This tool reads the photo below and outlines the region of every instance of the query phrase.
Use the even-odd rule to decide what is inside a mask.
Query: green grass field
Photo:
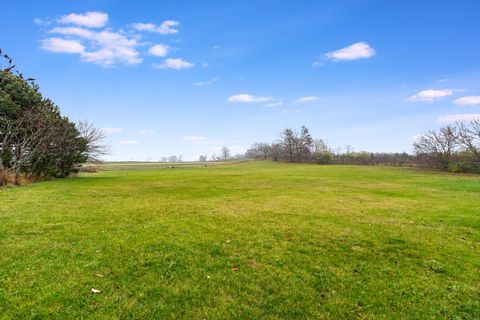
[[[220,165],[231,163],[240,163],[246,161],[217,161],[197,162],[199,161],[191,162],[178,162],[174,163],[168,162],[106,162],[99,164],[88,164],[83,167],[92,167],[100,171],[121,170],[138,170],[155,169],[178,168],[204,167]]]
[[[401,168],[352,166],[328,166],[263,162],[252,162],[208,167],[143,170],[117,170],[83,174],[76,178],[43,182],[0,191],[0,319],[308,319],[480,319],[480,177],[471,175],[460,175]],[[92,287],[101,291],[93,294]]]

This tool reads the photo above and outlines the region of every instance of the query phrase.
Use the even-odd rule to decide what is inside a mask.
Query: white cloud
[[[465,106],[480,105],[480,96],[465,96],[454,101],[454,103],[461,106]]]
[[[169,20],[167,20],[163,22],[162,23],[158,28],[157,31],[158,32],[162,34],[174,34],[178,32],[178,30],[174,29],[174,27],[179,25],[180,23],[177,21]]]
[[[180,24],[178,21],[171,20],[167,20],[163,22],[158,26],[152,23],[136,23],[132,24],[132,26],[135,30],[140,31],[156,32],[162,34],[173,34],[178,33],[178,30],[174,28]]]
[[[52,21],[39,18],[34,18],[33,22],[37,25],[40,26],[47,26],[51,24],[52,22]]]
[[[108,21],[108,14],[101,12],[88,12],[80,14],[72,13],[53,20],[43,20],[37,17],[34,21],[37,25],[44,26],[56,23],[47,33],[60,36],[49,37],[41,41],[41,48],[45,50],[60,53],[75,53],[80,55],[81,61],[93,63],[107,67],[115,65],[134,65],[143,62],[139,50],[144,47],[145,43],[140,43],[141,35],[130,28],[127,33],[121,29],[115,30],[108,28],[104,28]],[[167,20],[159,25],[144,23],[139,23],[132,25],[136,31],[150,31],[165,34],[171,34],[179,32],[175,28],[180,23],[172,20]],[[154,66],[161,68],[181,69],[193,67],[193,63],[180,59],[167,59],[165,63]],[[166,57],[171,49],[167,45],[157,44],[145,50],[150,54],[159,57]]]
[[[364,42],[357,42],[347,47],[337,50],[326,53],[325,56],[329,59],[335,61],[352,60],[368,58],[372,57],[376,54],[375,50],[366,43]]]
[[[248,94],[239,94],[231,96],[228,99],[229,102],[237,102],[246,103],[263,102],[271,100],[271,98],[269,97],[256,96]]]
[[[146,135],[155,133],[155,130],[141,130],[137,132],[136,131],[135,135],[142,136],[142,135]]]
[[[137,140],[122,140],[124,141],[119,141],[119,144],[128,145],[135,145],[139,143],[139,141]]]
[[[86,62],[90,62],[104,66],[111,66],[117,63],[130,64],[136,64],[140,63],[143,59],[138,58],[138,53],[135,49],[128,48],[122,47],[124,48],[103,48],[99,50],[92,52],[85,52],[82,56],[82,60]]]
[[[318,61],[314,61],[312,64],[313,67],[321,67],[325,64],[323,63]]]
[[[431,89],[427,90],[424,90],[406,99],[406,101],[414,102],[418,101],[422,101],[431,102],[438,99],[449,96],[453,95],[453,94],[455,90],[451,89],[444,89],[440,90]]]
[[[206,137],[202,136],[185,136],[181,139],[187,141],[188,141],[194,144],[199,144],[205,141],[206,139]]]
[[[156,27],[154,24],[150,23],[135,23],[131,25],[135,30],[140,31],[151,31],[151,32],[155,31]]]
[[[83,14],[77,14],[73,13],[63,16],[58,19],[58,22],[64,24],[72,24],[86,27],[97,28],[105,26],[108,21],[108,14],[101,12],[87,12]]]
[[[283,101],[277,101],[269,103],[268,103],[262,106],[265,107],[276,107],[281,106],[283,105]]]
[[[160,64],[154,64],[153,66],[158,69],[174,69],[178,70],[183,69],[190,68],[194,66],[194,64],[190,62],[184,60],[180,58],[168,58],[170,59],[166,59],[164,63]]]
[[[218,78],[213,78],[213,79],[206,81],[199,81],[194,83],[194,86],[197,87],[209,86],[213,84],[218,81]]]
[[[305,103],[314,101],[318,100],[318,97],[314,96],[304,96],[306,97],[302,97],[295,101],[295,102],[300,103]]]
[[[90,39],[94,38],[95,32],[91,30],[83,28],[75,27],[57,27],[50,30],[49,33],[59,34],[64,35],[72,36],[76,36],[81,38]]]
[[[72,41],[81,45],[84,49],[80,50],[78,46],[76,51],[70,53],[79,53],[85,62],[90,62],[106,66],[110,66],[116,64],[123,64],[130,65],[139,63],[143,60],[139,57],[140,54],[136,48],[139,44],[137,40],[133,38],[129,38],[120,32],[116,32],[103,30],[98,32],[87,29],[75,27],[58,27],[48,31],[51,33],[60,34],[65,36],[76,37],[81,40],[71,40],[56,38],[49,39],[60,39],[55,41],[59,43]],[[87,48],[79,42],[83,41],[87,43]],[[67,52],[65,51],[54,51],[57,52]],[[41,47],[48,50],[45,46]]]
[[[55,38],[48,38],[41,41],[42,45],[41,46],[43,50],[59,53],[82,54],[85,50],[85,46],[78,41],[74,40],[70,40],[59,38],[53,37]]]
[[[468,121],[478,119],[480,120],[480,114],[454,114],[450,115],[441,116],[438,118],[438,122],[443,123],[449,123],[459,121]]]
[[[136,39],[130,39],[120,33],[108,31],[102,31],[94,34],[92,47],[98,47],[99,49],[95,51],[85,52],[82,56],[83,60],[87,62],[91,62],[106,66],[109,66],[117,63],[129,65],[139,63],[143,60],[139,57],[139,52],[134,48],[139,45]]]
[[[170,49],[169,46],[161,44],[156,44],[149,49],[148,52],[152,55],[160,57],[164,57],[168,55]]]
[[[446,79],[440,79],[436,81],[439,83],[444,83],[450,81],[450,79],[448,78],[444,78]]]
[[[107,134],[111,134],[123,132],[123,128],[107,127],[103,128],[101,128],[102,131]]]

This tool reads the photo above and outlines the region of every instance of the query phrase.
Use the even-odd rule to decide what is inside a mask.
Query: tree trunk
[[[19,170],[16,170],[15,175],[15,177],[14,184],[18,186],[20,185],[20,179]]]
[[[6,180],[6,176],[4,172],[2,172],[4,171],[0,172],[0,187],[1,187],[5,186],[7,181]]]

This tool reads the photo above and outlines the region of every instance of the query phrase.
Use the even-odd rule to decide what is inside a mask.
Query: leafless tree
[[[248,149],[245,155],[247,158],[256,159],[261,159],[266,160],[269,156],[270,151],[272,146],[268,143],[256,142]]]
[[[100,129],[96,128],[93,124],[86,121],[79,121],[76,125],[77,129],[80,133],[80,136],[85,139],[87,146],[87,151],[86,151],[89,162],[100,162],[102,157],[109,154],[109,146],[106,142],[106,137],[104,132]]]
[[[345,148],[345,154],[348,155],[354,152],[353,146],[351,145],[346,145]]]
[[[223,146],[225,147],[222,147],[221,152],[222,159],[225,160],[229,159],[231,155],[230,154],[230,150],[227,146]]]
[[[223,158],[215,153],[214,152],[211,156],[211,161],[221,161],[222,159]]]
[[[316,139],[313,144],[314,145],[313,150],[313,157],[317,163],[326,164],[331,163],[333,159],[333,155],[334,155],[332,151],[325,140],[320,139]]]
[[[470,152],[476,156],[480,156],[480,119],[476,119],[466,123],[457,123],[455,124],[457,134],[458,142],[466,151]]]
[[[283,148],[281,143],[279,142],[274,142],[270,145],[269,156],[273,161],[278,161],[282,158],[283,154]]]
[[[207,155],[200,155],[198,159],[199,162],[206,162],[207,160]]]
[[[291,129],[289,128],[288,128],[283,131],[281,135],[282,145],[286,155],[287,159],[290,163],[294,161],[298,143],[298,134]]]
[[[419,136],[413,144],[416,155],[426,159],[434,164],[445,167],[450,163],[453,154],[457,149],[459,145],[457,139],[458,135],[458,131],[456,127],[449,125],[437,131],[435,130],[430,131],[425,134]]]
[[[300,136],[297,143],[297,160],[300,161],[305,161],[310,159],[314,145],[314,141],[308,129],[304,126],[301,126]]]
[[[271,145],[267,143],[257,143],[256,148],[261,155],[262,157],[262,159],[266,160],[271,149]]]
[[[326,141],[322,139],[316,139],[314,142],[314,152],[317,153],[328,152],[332,152]]]

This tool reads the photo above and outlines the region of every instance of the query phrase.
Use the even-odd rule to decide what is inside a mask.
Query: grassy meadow
[[[203,167],[124,169],[82,174],[75,178],[34,183],[23,187],[0,190],[0,319],[353,319],[480,319],[480,177],[403,168],[364,166],[328,166],[263,162],[249,162]]]

